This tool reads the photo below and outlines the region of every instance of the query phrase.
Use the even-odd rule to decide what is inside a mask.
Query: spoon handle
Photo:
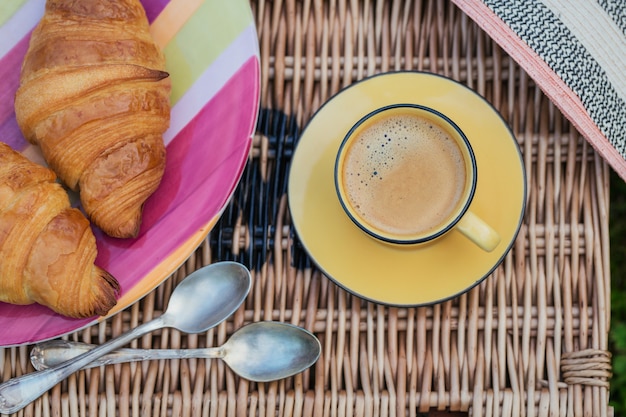
[[[215,347],[213,348],[181,349],[133,349],[125,348],[113,351],[87,364],[83,369],[112,364],[137,361],[169,359],[198,358],[210,359],[215,358],[222,358],[224,355],[224,347]],[[53,340],[41,343],[34,347],[30,356],[32,364],[37,370],[41,370],[56,366],[64,362],[95,348],[95,345],[63,340]]]
[[[125,345],[134,339],[157,329],[164,327],[162,316],[143,324],[122,335],[92,349],[71,360],[45,370],[31,373],[8,380],[0,385],[0,414],[11,414],[20,410],[73,373],[94,360],[112,351]]]

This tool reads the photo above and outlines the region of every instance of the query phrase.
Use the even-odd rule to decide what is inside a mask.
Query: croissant
[[[87,219],[80,210],[71,207],[68,195],[56,179],[54,172],[29,160],[0,141],[0,300],[12,304],[27,304],[38,303],[49,307],[56,312],[65,316],[79,318],[106,314],[116,303],[119,284],[109,273],[94,265],[97,253],[96,241]]]
[[[48,165],[69,188],[79,193],[82,207],[91,221],[108,235],[121,238],[138,236],[144,203],[158,187],[164,174],[166,152],[162,137],[170,122],[170,78],[165,69],[164,55],[149,33],[149,25],[143,8],[138,0],[47,0],[44,16],[33,32],[20,74],[20,85],[15,96],[15,113],[19,127],[28,141],[39,146]]]

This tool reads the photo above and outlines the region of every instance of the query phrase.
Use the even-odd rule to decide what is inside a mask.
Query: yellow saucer
[[[480,282],[497,267],[513,244],[521,225],[526,199],[526,179],[519,145],[507,125],[491,105],[474,91],[452,80],[434,74],[415,72],[398,72],[374,76],[351,85],[330,99],[313,117],[303,132],[293,157],[288,186],[288,197],[292,220],[299,238],[312,259],[329,278],[353,294],[378,303],[397,306],[418,306],[442,301],[465,292]],[[358,228],[342,210],[335,191],[333,173],[336,154],[343,137],[357,120],[374,109],[393,103],[417,103],[431,107],[447,115],[459,125],[471,142],[478,166],[478,179],[476,191],[470,210],[488,222],[502,237],[500,244],[490,253],[484,252],[455,230],[431,243],[417,246],[394,246],[376,241]]]

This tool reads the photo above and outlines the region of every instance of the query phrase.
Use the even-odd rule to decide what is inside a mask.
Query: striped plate
[[[203,240],[216,222],[238,183],[246,163],[251,145],[259,107],[260,65],[257,34],[249,4],[246,0],[142,0],[155,38],[165,52],[173,86],[171,125],[165,136],[168,153],[166,171],[160,188],[146,203],[141,233],[137,239],[122,240],[110,239],[95,229],[99,252],[97,263],[109,271],[120,281],[122,291],[118,304],[110,314],[115,314],[151,291],[181,265]],[[0,2],[0,132],[0,140],[35,160],[39,157],[38,150],[25,141],[17,126],[13,108],[14,96],[19,80],[19,69],[28,46],[29,34],[43,14],[45,0],[13,0]],[[17,306],[0,303],[0,346],[20,345],[49,339],[80,329],[103,319],[72,320],[62,317],[39,305]]]

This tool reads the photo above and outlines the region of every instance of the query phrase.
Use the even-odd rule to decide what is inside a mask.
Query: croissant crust
[[[0,301],[15,304],[27,304],[38,303],[49,307],[56,312],[65,316],[79,318],[107,314],[116,303],[120,285],[113,276],[94,264],[97,254],[96,241],[88,221],[81,211],[71,207],[66,191],[55,181],[56,175],[50,170],[32,162],[0,141]]]
[[[23,64],[15,100],[15,111],[18,124],[27,140],[40,146],[44,157],[49,166],[68,187],[79,192],[83,208],[91,221],[109,235],[116,237],[133,237],[139,233],[143,205],[159,186],[164,173],[166,152],[162,137],[169,126],[171,81],[165,67],[164,55],[151,36],[145,12],[138,0],[47,0],[44,16],[33,32]]]

